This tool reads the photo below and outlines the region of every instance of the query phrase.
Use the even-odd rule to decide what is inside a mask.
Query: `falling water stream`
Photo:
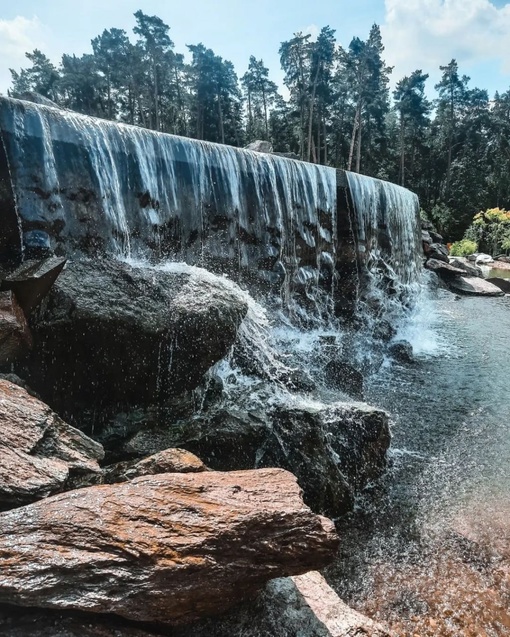
[[[510,298],[455,298],[450,292],[437,291],[421,299],[414,315],[402,326],[403,335],[413,343],[417,361],[405,365],[387,362],[370,380],[366,400],[390,411],[394,420],[391,466],[385,479],[342,525],[343,546],[338,563],[331,569],[328,577],[343,598],[368,615],[387,622],[399,636],[495,637],[510,635],[510,394],[508,382],[508,363],[510,356]]]

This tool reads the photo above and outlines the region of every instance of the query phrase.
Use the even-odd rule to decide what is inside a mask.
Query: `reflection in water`
[[[390,411],[395,419],[391,470],[373,503],[367,502],[344,523],[341,533],[344,540],[339,562],[329,573],[330,580],[341,595],[356,608],[391,625],[398,636],[510,636],[510,396],[507,373],[510,350],[510,297],[494,299],[466,298],[455,301],[451,294],[440,292],[433,305],[438,318],[436,325],[426,324],[421,334],[415,323],[409,333],[420,356],[415,364],[386,367],[372,380],[367,400]],[[435,331],[437,348],[430,347],[431,328]]]

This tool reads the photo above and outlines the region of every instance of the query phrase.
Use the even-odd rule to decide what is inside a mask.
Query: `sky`
[[[123,28],[132,36],[135,10],[141,9],[147,14],[160,16],[170,27],[170,34],[178,52],[186,52],[186,45],[202,42],[220,56],[233,62],[239,77],[245,73],[250,55],[263,59],[273,80],[282,85],[283,75],[280,69],[278,51],[281,42],[291,38],[293,33],[300,31],[316,35],[323,25],[335,29],[338,42],[346,48],[354,35],[366,40],[372,23],[380,24],[387,64],[394,67],[391,85],[418,68],[430,75],[427,94],[434,95],[433,85],[440,79],[440,67],[456,57],[461,73],[471,77],[470,87],[487,88],[491,97],[496,90],[502,92],[510,89],[510,3],[501,0],[313,0],[0,0],[0,93],[5,93],[10,85],[9,68],[19,69],[29,64],[23,54],[38,47],[57,65],[63,53],[80,55],[91,51],[90,40],[107,28]]]

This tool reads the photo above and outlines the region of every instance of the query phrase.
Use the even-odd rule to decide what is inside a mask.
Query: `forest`
[[[91,41],[92,52],[80,56],[65,53],[58,67],[40,50],[25,53],[31,65],[12,73],[12,98],[34,91],[64,107],[86,114],[184,136],[242,147],[253,140],[269,140],[275,151],[293,154],[301,159],[389,180],[411,189],[419,195],[424,215],[451,241],[461,238],[476,214],[485,209],[510,208],[510,90],[490,97],[486,90],[470,86],[470,78],[462,74],[455,59],[440,67],[442,74],[433,99],[428,98],[426,88],[428,77],[420,68],[395,82],[395,90],[390,90],[391,67],[386,66],[380,28],[374,24],[366,40],[354,37],[346,49],[339,45],[330,26],[322,27],[317,38],[300,32],[280,44],[279,55],[285,78],[285,99],[276,84],[269,79],[269,69],[252,55],[243,74],[238,75],[234,66],[201,43],[187,46],[186,54],[176,51],[170,35],[170,28],[160,17],[148,15],[140,10],[135,13],[134,36],[118,28],[107,29]]]

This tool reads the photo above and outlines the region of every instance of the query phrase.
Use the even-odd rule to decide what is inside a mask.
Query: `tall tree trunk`
[[[221,96],[219,92],[218,95],[218,109],[219,125],[220,139],[222,144],[225,144],[224,125],[222,108],[221,103]]]
[[[405,177],[405,120],[401,111],[400,118],[400,178],[400,185],[404,187]]]
[[[316,73],[314,79],[312,90],[312,94],[310,102],[309,116],[308,135],[307,157],[307,161],[311,161],[310,160],[312,140],[313,115],[315,104],[315,99],[320,67],[318,63]]]
[[[249,85],[248,88],[248,134],[249,140],[250,142],[253,136],[253,116],[252,112],[251,95],[251,91]]]
[[[362,129],[362,125],[361,118],[360,116],[358,127],[357,153],[356,158],[356,172],[360,174],[361,160],[361,151]]]
[[[268,118],[267,107],[267,100],[266,96],[265,89],[266,88],[262,87],[263,105],[264,114],[265,130],[266,139],[269,139]]]
[[[354,154],[354,151],[356,136],[359,127],[360,119],[361,105],[361,101],[358,101],[355,114],[350,144],[348,163],[347,171],[351,171]]]

